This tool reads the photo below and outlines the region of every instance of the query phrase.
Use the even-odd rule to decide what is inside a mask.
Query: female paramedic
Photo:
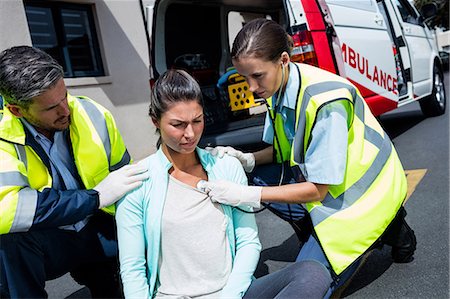
[[[208,151],[222,158],[225,153],[238,158],[248,173],[257,165],[252,178],[256,186],[245,186],[222,180],[218,181],[200,182],[199,187],[204,189],[214,201],[234,205],[260,206],[260,202],[269,203],[270,209],[288,221],[310,216],[312,224],[312,233],[300,251],[296,261],[313,260],[327,268],[332,281],[323,292],[326,299],[353,274],[363,255],[382,239],[386,243],[393,246],[392,255],[396,262],[411,262],[416,244],[414,233],[404,221],[405,212],[402,206],[407,190],[405,173],[392,143],[371,112],[357,89],[347,80],[329,72],[307,65],[290,62],[292,40],[282,27],[273,21],[265,19],[256,19],[246,24],[238,34],[234,41],[231,54],[233,63],[238,73],[245,77],[252,92],[267,100],[268,109],[262,141],[272,145],[255,153],[244,153],[231,147],[217,147]],[[278,171],[274,172],[275,166],[260,166],[273,162],[278,163]]]
[[[189,298],[241,298],[248,292],[255,298],[261,298],[258,287],[252,292],[253,285],[265,285],[271,297],[280,296],[284,298],[296,297],[304,285],[310,285],[313,277],[307,279],[295,274],[310,271],[310,262],[297,263],[254,281],[253,274],[257,265],[261,248],[254,215],[246,212],[251,211],[250,206],[237,208],[212,202],[204,192],[195,187],[200,180],[226,179],[239,185],[247,183],[247,178],[238,160],[232,156],[220,159],[197,147],[204,128],[202,97],[199,85],[188,73],[178,70],[169,70],[158,79],[153,89],[150,107],[150,116],[160,135],[157,152],[138,163],[149,169],[150,179],[119,202],[116,213],[121,274],[126,298],[156,298],[160,299]],[[330,280],[315,280],[317,284],[328,285]],[[319,298],[313,293],[304,293],[310,298]]]

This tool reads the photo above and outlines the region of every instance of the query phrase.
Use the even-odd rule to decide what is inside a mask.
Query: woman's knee
[[[329,271],[325,266],[318,262],[313,260],[308,260],[304,261],[297,262],[292,265],[292,269],[290,269],[292,277],[291,286],[292,287],[298,290],[302,298],[322,298],[326,293],[330,287],[333,280]]]

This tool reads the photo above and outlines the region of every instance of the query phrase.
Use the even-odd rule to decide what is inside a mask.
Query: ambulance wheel
[[[419,101],[423,114],[426,116],[436,116],[441,115],[445,113],[446,103],[446,97],[444,84],[443,73],[440,67],[435,65],[433,73],[433,86],[432,93],[430,96],[423,99]]]

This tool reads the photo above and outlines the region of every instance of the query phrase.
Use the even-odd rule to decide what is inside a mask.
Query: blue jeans
[[[321,264],[315,261],[305,261],[292,264],[282,269],[259,278],[253,281],[244,296],[243,299],[258,298],[298,298],[319,299],[323,298],[332,280],[327,269]]]
[[[360,259],[354,263],[341,274],[338,278],[334,275],[330,265],[324,253],[316,239],[311,235],[303,245],[296,259],[296,263],[303,264],[307,263],[307,266],[298,266],[295,271],[302,271],[301,276],[305,276],[309,277],[313,274],[315,279],[308,283],[286,284],[291,286],[286,289],[292,288],[297,291],[295,298],[304,297],[308,294],[312,296],[319,296],[321,293],[323,298],[329,298],[335,289],[343,285],[352,275],[356,270],[360,263]],[[295,175],[293,174],[289,165],[285,165],[283,170],[281,164],[269,164],[256,167],[254,171],[249,176],[249,181],[255,185],[264,186],[271,186],[278,185],[282,180],[282,184],[289,184],[296,183]],[[301,204],[290,204],[270,203],[266,204],[267,208],[284,220],[290,222],[297,221],[308,215],[306,210]],[[254,287],[249,289],[256,299],[256,290],[265,294],[267,287],[272,291],[279,289],[276,283],[280,280],[273,279],[272,284],[268,278],[264,288]],[[325,271],[321,271],[319,266],[314,267],[315,264],[320,264]],[[283,180],[279,179],[284,171]],[[311,299],[317,297],[307,297]],[[316,262],[311,265],[310,262]],[[277,275],[283,276],[283,273]],[[330,283],[324,284],[325,281]],[[270,276],[270,274],[263,277]],[[259,297],[266,297],[262,295]]]

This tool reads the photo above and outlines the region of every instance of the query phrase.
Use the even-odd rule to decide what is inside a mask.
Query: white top
[[[212,203],[210,199],[205,193],[170,176],[165,204],[162,217],[161,254],[159,265],[159,285],[155,298],[216,298],[220,296],[220,291],[225,285],[231,272],[232,260],[230,249],[226,235],[226,219],[220,204]]]

